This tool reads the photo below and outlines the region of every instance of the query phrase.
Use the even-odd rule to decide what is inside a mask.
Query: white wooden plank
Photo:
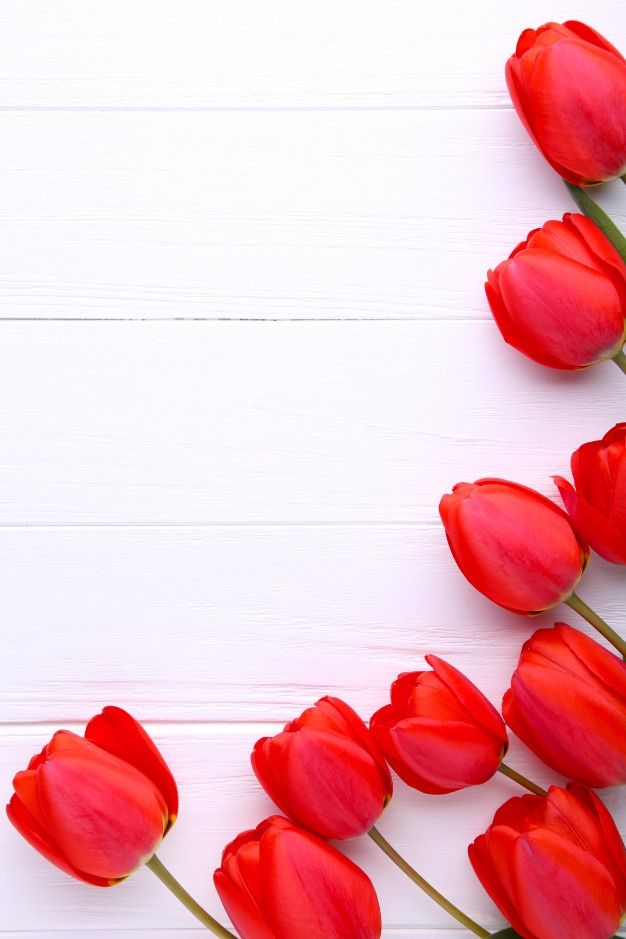
[[[387,319],[392,318],[450,319],[490,317],[482,287],[487,268],[498,263],[534,227],[574,207],[561,182],[537,154],[513,112],[505,110],[399,112],[0,113],[3,253],[0,281],[0,317],[101,318]],[[607,188],[608,203],[618,220],[626,218],[626,198],[621,183]]]
[[[504,345],[493,323],[126,323],[6,323],[0,326],[0,524],[156,524],[384,522],[433,522],[441,493],[461,478],[500,475],[553,491],[550,475],[567,472],[569,453],[584,440],[596,438],[623,417],[624,378],[612,362],[583,374],[567,375],[538,367]]]
[[[241,829],[252,826],[274,810],[249,769],[249,749],[256,738],[272,728],[257,725],[236,728],[150,727],[176,775],[181,795],[181,816],[159,853],[166,864],[213,913],[219,916],[219,905],[210,883],[210,874],[218,862],[222,847]],[[173,929],[193,926],[184,910],[168,897],[147,870],[135,875],[121,886],[107,892],[76,883],[38,857],[6,824],[1,831],[3,856],[9,859],[3,870],[3,927],[9,930],[37,930],[44,921],[50,930],[89,929],[98,924],[117,936],[116,927]],[[473,875],[465,854],[467,844],[488,824],[497,805],[520,790],[500,776],[484,786],[445,797],[426,797],[398,783],[395,796],[378,827],[427,877],[487,928],[495,928],[500,919]],[[449,929],[450,919],[403,877],[366,837],[346,843],[345,851],[370,873],[379,894],[386,925],[409,933],[412,922],[430,930]],[[0,774],[5,780],[35,752],[53,728],[41,727],[36,730],[17,729],[0,737]],[[549,782],[550,776],[518,749],[511,757],[522,771],[534,772],[539,782]],[[605,797],[618,818],[626,821],[626,796],[623,790],[614,790]]]
[[[86,720],[106,703],[117,703],[154,720],[287,720],[326,693],[347,697],[365,717],[386,702],[390,682],[400,672],[423,667],[423,655],[432,651],[455,662],[499,704],[523,643],[532,630],[559,620],[583,624],[566,606],[533,622],[504,612],[476,593],[463,579],[452,561],[441,529],[406,526],[323,527],[259,526],[194,529],[0,529],[0,632],[3,637],[2,681],[3,721]],[[594,558],[580,593],[625,635],[623,571]]]
[[[174,930],[145,928],[127,929],[116,926],[113,933],[107,927],[89,926],[89,934],[99,939],[146,939],[194,939],[207,936],[207,929],[182,926]],[[461,928],[457,929],[438,926],[434,929],[429,927],[424,928],[416,927],[407,929],[392,927],[383,929],[382,939],[459,939],[467,936],[467,931]],[[76,939],[84,937],[84,929],[77,930],[69,929],[55,930],[53,934],[48,930],[43,932],[30,930],[8,931],[0,929],[1,939]],[[623,931],[619,931],[617,935],[624,935]]]
[[[548,10],[543,0],[530,0],[516,7],[505,3],[466,3],[461,0],[445,0],[429,5],[407,0],[340,2],[329,0],[274,0],[269,8],[252,0],[182,0],[174,6],[164,0],[93,0],[87,6],[79,0],[59,0],[52,11],[46,0],[4,0],[0,10],[0,54],[3,64],[0,103],[6,107],[138,107],[175,108],[240,107],[419,107],[509,104],[503,80],[503,66],[522,28],[539,25],[549,17],[560,21],[577,16],[603,31],[618,45],[625,32],[626,17],[620,4],[579,0],[574,11],[569,0],[553,0]]]

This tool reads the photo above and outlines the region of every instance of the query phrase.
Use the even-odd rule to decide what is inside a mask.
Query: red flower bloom
[[[564,936],[573,939],[609,939],[619,926],[626,911],[626,852],[618,831],[608,811],[596,795],[585,787],[570,784],[567,789],[551,786],[547,798],[533,795],[512,798],[499,809],[486,833],[478,837],[469,848],[470,861],[482,885],[512,926],[525,939],[556,939]]]
[[[440,513],[452,553],[461,571],[474,587],[494,602],[514,612],[531,615],[553,607],[570,597],[580,579],[588,561],[588,548],[575,532],[565,512],[548,499],[531,489],[501,479],[482,479],[473,484],[460,483],[440,501]]]
[[[615,249],[596,225],[582,215],[568,212],[561,221],[549,221],[529,234],[526,240],[516,247],[508,259],[489,272],[485,289],[493,316],[506,342],[538,363],[561,370],[578,370],[614,357],[624,345],[626,302],[626,266]]]
[[[434,671],[404,673],[391,685],[391,703],[374,714],[370,724],[371,732],[391,766],[407,784],[423,792],[434,794],[447,793],[488,781],[496,771],[508,747],[507,733],[502,718],[481,692],[459,671],[435,656],[429,655],[425,658]]]
[[[577,528],[589,542],[594,550],[607,560],[617,564],[626,564],[626,423],[619,423],[600,440],[584,444],[572,455],[571,466],[575,487],[560,476],[554,478],[567,510]]]
[[[230,918],[242,939],[379,939],[381,932],[381,915],[374,887],[364,872],[330,845],[277,815],[262,822],[255,830],[242,833],[223,851],[221,867],[214,874],[215,886]]]
[[[523,646],[518,666],[503,700],[503,711],[507,724],[543,762],[566,777],[593,787],[603,787],[626,783],[626,663],[589,637],[565,624],[557,624],[554,628],[538,630]]]
[[[325,838],[345,839],[363,834],[373,826],[392,797],[392,782],[388,768],[365,724],[349,706],[337,698],[326,697],[286,726],[283,731],[274,737],[261,739],[256,743],[252,756],[252,766],[259,781],[275,804],[295,821]]]
[[[178,801],[175,781],[156,747],[138,722],[120,708],[107,707],[87,725],[84,738],[63,730],[57,732],[41,753],[33,757],[26,771],[18,772],[14,779],[14,793],[7,808],[8,817],[24,838],[46,858],[64,871],[80,880],[99,886],[111,886],[127,876],[152,856],[176,817]]]
[[[580,22],[570,21],[563,24],[549,23],[536,30],[528,29],[520,35],[515,54],[507,61],[506,78],[512,101],[527,131],[546,159],[564,179],[578,186],[603,181],[626,173],[626,62],[620,53],[597,32]]]

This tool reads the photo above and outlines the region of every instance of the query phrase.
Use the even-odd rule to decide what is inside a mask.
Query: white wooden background
[[[493,607],[466,585],[452,564],[437,517],[438,496],[459,479],[503,474],[555,495],[550,474],[567,472],[570,450],[625,418],[626,384],[612,363],[573,377],[542,370],[503,345],[490,319],[482,288],[484,273],[536,225],[571,208],[561,183],[534,151],[509,104],[502,69],[521,29],[550,19],[584,18],[626,48],[626,12],[620,0],[543,2],[376,0],[56,0],[4,0],[0,6],[0,225],[0,478],[1,778],[6,797],[12,776],[58,725],[79,729],[107,702],[125,706],[149,725],[180,783],[182,812],[161,856],[216,915],[222,915],[209,878],[225,842],[272,811],[248,768],[250,745],[326,692],[343,696],[366,717],[385,701],[390,680],[433,650],[466,671],[498,703],[530,624]],[[39,859],[5,822],[0,827],[0,936],[4,939],[169,939],[205,935],[144,870],[110,892],[79,885]],[[470,871],[464,849],[515,788],[502,777],[480,789],[436,799],[398,787],[380,828],[436,885],[489,928],[502,922]],[[347,847],[376,880],[388,939],[448,939],[462,934],[367,842]],[[594,557],[581,594],[625,632],[626,574]],[[545,783],[555,778],[515,743],[509,761]],[[615,183],[602,199],[626,223],[626,190]],[[626,827],[626,799],[616,790],[606,798]]]

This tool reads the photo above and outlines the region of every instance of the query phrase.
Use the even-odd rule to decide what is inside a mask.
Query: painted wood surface
[[[0,166],[3,255],[0,267],[0,626],[0,775],[7,796],[11,777],[60,725],[77,730],[106,703],[118,703],[148,722],[181,785],[182,815],[163,848],[163,859],[220,916],[209,878],[225,842],[272,811],[248,767],[250,745],[325,693],[343,695],[366,717],[385,701],[390,681],[434,651],[463,669],[498,704],[531,624],[488,605],[457,574],[437,519],[438,497],[459,479],[501,474],[555,495],[551,475],[566,474],[570,451],[624,418],[625,381],[612,363],[573,377],[542,370],[504,346],[490,319],[482,289],[483,275],[534,227],[573,208],[562,185],[531,147],[507,99],[502,66],[523,26],[577,16],[626,46],[626,11],[616,0],[524,4],[377,2],[206,0],[110,2],[7,0],[0,7]],[[5,939],[171,939],[202,934],[144,870],[112,892],[86,888],[44,864],[5,822],[0,827],[0,938]],[[402,787],[379,826],[438,887],[490,929],[502,921],[470,871],[464,849],[514,787],[501,777],[483,788],[436,800]],[[382,898],[386,939],[451,939],[463,935],[366,843],[346,848],[372,875]],[[626,632],[624,573],[595,558],[580,593]],[[554,777],[514,740],[510,761],[545,784]],[[626,222],[626,193],[616,183],[599,196],[617,219]],[[606,800],[625,830],[626,798],[616,790]],[[576,620],[563,609],[539,621]]]

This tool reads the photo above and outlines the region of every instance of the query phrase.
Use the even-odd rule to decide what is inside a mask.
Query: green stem
[[[574,610],[607,639],[620,653],[626,659],[626,643],[612,627],[611,627],[575,593],[571,593],[573,594],[564,602]]]
[[[610,217],[590,195],[587,190],[566,182],[565,184],[573,198],[582,212],[597,225],[616,249],[626,263],[626,238]]]
[[[547,797],[547,791],[542,788],[503,762],[502,762],[498,768],[499,772],[514,781],[534,794],[543,797]]]
[[[443,909],[465,927],[475,934],[483,939],[491,934],[457,908],[441,894],[409,865],[404,859],[386,840],[376,828],[372,827],[368,832],[369,836],[394,863],[421,889]]]
[[[614,357],[613,355],[613,360],[626,375],[626,356],[621,349]]]
[[[221,939],[236,939],[233,933],[226,929],[195,901],[191,896],[171,874],[155,854],[145,864],[157,877],[199,921]]]

